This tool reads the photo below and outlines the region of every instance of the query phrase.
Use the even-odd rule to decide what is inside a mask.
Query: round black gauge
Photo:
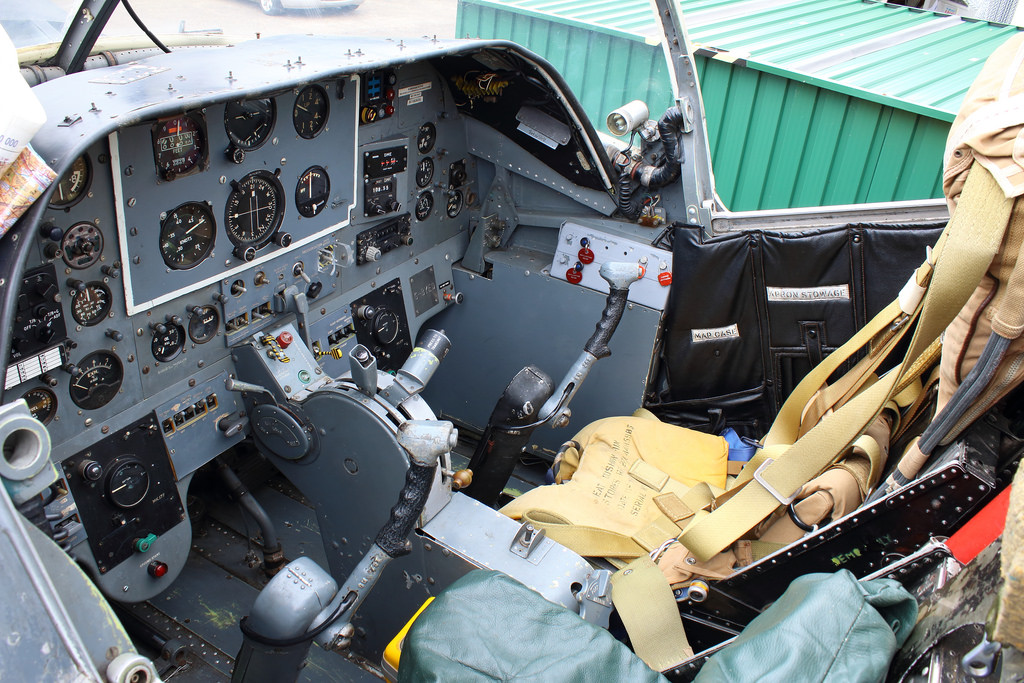
[[[29,390],[20,397],[25,400],[33,417],[42,423],[47,424],[52,420],[56,413],[57,409],[57,400],[56,396],[50,389],[43,387],[40,387]]]
[[[296,187],[295,197],[296,209],[303,217],[314,217],[323,210],[329,198],[330,192],[330,179],[325,169],[320,166],[312,166],[301,175]]]
[[[257,149],[265,143],[273,131],[276,118],[276,108],[274,100],[269,98],[232,102],[225,105],[224,121],[225,125],[225,130],[232,144],[237,148],[248,151]]]
[[[88,155],[83,155],[74,160],[71,167],[58,182],[50,201],[49,206],[56,209],[67,208],[77,203],[85,194],[88,189],[91,179],[91,166]]]
[[[415,175],[415,179],[418,187],[425,188],[432,180],[434,172],[434,163],[431,157],[425,157],[419,161]]]
[[[225,225],[229,239],[236,246],[260,248],[269,241],[280,226],[284,215],[284,193],[282,185],[276,176],[268,171],[259,170],[248,174],[238,181],[232,181],[232,191],[227,202],[225,212]]]
[[[145,499],[150,487],[150,476],[145,464],[138,460],[133,458],[116,465],[111,471],[106,480],[106,491],[108,499],[112,504],[125,509],[132,508],[139,504]]]
[[[102,281],[94,281],[85,284],[84,288],[73,293],[71,303],[71,313],[76,322],[84,326],[92,326],[101,322],[110,311],[112,303],[112,297],[110,289]]]
[[[160,362],[168,362],[172,360],[180,354],[185,342],[185,330],[179,325],[169,322],[166,326],[166,331],[162,333],[155,333],[151,343],[151,349],[153,357]]]
[[[102,407],[111,401],[117,394],[123,379],[123,367],[119,358],[112,352],[104,350],[97,350],[84,357],[78,366],[79,375],[73,379],[69,387],[70,397],[77,406],[86,410],[94,410]]]
[[[90,222],[80,222],[69,228],[65,233],[61,242],[61,249],[64,260],[70,267],[77,269],[83,269],[92,265],[99,259],[103,249],[103,235],[97,226]]]
[[[457,217],[463,208],[463,196],[460,190],[453,190],[448,195],[446,206],[446,214],[451,218]]]
[[[166,180],[171,180],[199,168],[206,155],[206,142],[204,129],[196,118],[186,115],[180,115],[159,122],[153,131],[154,153],[158,173]]]
[[[193,342],[200,344],[210,341],[216,336],[219,330],[220,314],[214,306],[207,305],[193,307],[188,323],[188,335]]]
[[[375,339],[381,344],[390,344],[397,338],[399,330],[399,319],[396,313],[388,309],[382,309],[372,318],[372,333]]]
[[[329,100],[326,92],[320,85],[308,85],[299,92],[294,105],[292,115],[294,128],[300,137],[307,139],[312,139],[322,132],[327,123],[329,112]]]
[[[206,203],[194,202],[187,202],[168,212],[161,223],[160,236],[160,252],[165,263],[172,269],[189,269],[199,264],[208,256],[214,244],[216,228],[215,220],[212,211]]]
[[[429,121],[420,126],[417,138],[417,148],[420,154],[426,154],[432,150],[436,141],[437,135],[435,125]]]
[[[418,220],[423,221],[427,219],[431,213],[434,205],[434,199],[432,193],[429,191],[424,191],[418,196],[415,207],[415,215]]]

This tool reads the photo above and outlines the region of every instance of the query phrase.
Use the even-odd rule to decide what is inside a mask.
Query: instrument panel
[[[454,288],[453,266],[466,254],[494,169],[473,152],[472,102],[462,103],[441,57],[413,59],[401,54],[364,66],[339,66],[335,43],[302,50],[335,66],[297,75],[294,61],[276,71],[265,66],[289,40],[281,38],[217,51],[229,79],[211,74],[207,56],[186,52],[150,59],[151,66],[126,65],[105,78],[85,73],[36,87],[52,121],[64,121],[69,83],[75,83],[82,103],[98,112],[65,127],[53,126],[36,139],[47,158],[65,158],[60,176],[31,232],[33,255],[21,283],[12,352],[5,371],[5,400],[21,397],[49,431],[62,480],[47,509],[69,552],[91,571],[102,591],[120,600],[144,600],[159,592],[179,572],[190,547],[185,493],[192,473],[246,437],[247,418],[241,394],[225,389],[225,379],[237,373],[234,348],[286,323],[296,340],[266,340],[268,350],[286,355],[286,341],[308,349],[318,373],[334,378],[350,370],[348,352],[358,343],[370,348],[384,372],[400,368],[429,319],[461,300]],[[507,149],[522,173],[546,178],[545,166],[516,145],[535,143],[527,134]],[[308,385],[310,370],[285,365],[283,378],[292,388]],[[536,76],[524,88],[538,88]]]

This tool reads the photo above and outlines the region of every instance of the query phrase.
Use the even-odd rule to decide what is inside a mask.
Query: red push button
[[[573,268],[569,268],[566,273],[566,280],[573,284],[579,284],[582,279],[582,272]]]
[[[583,247],[579,250],[578,255],[579,260],[584,264],[590,264],[594,262],[595,257],[594,253],[591,249]]]
[[[166,575],[169,569],[167,564],[159,561],[152,561],[147,567],[147,571],[149,575],[155,578],[160,578]]]
[[[393,105],[389,104],[387,104],[384,108],[385,115],[389,117],[393,115],[395,111],[395,109]]]
[[[663,272],[658,275],[657,279],[662,286],[669,286],[672,282],[672,276],[671,272]]]
[[[282,331],[275,340],[283,350],[293,343],[293,335],[286,331]]]

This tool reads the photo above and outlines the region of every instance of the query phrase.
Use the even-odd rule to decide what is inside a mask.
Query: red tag
[[[571,283],[575,284],[579,284],[582,279],[582,272],[577,270],[573,268],[569,268],[566,273],[566,280]]]
[[[580,261],[584,264],[589,264],[594,262],[595,256],[593,251],[588,248],[581,248],[578,253],[578,257]]]
[[[663,272],[658,275],[657,279],[662,286],[669,286],[672,282],[672,272]]]

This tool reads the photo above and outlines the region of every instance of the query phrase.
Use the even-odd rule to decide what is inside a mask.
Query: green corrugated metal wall
[[[702,87],[718,193],[731,210],[746,210],[941,197],[940,167],[949,121],[908,111],[754,68],[743,62],[707,56],[698,51],[697,63]],[[662,49],[631,33],[490,2],[459,1],[457,24],[458,36],[509,39],[543,56],[561,72],[598,128],[604,130],[604,118],[611,110],[632,99],[646,100],[654,116],[672,103]]]

